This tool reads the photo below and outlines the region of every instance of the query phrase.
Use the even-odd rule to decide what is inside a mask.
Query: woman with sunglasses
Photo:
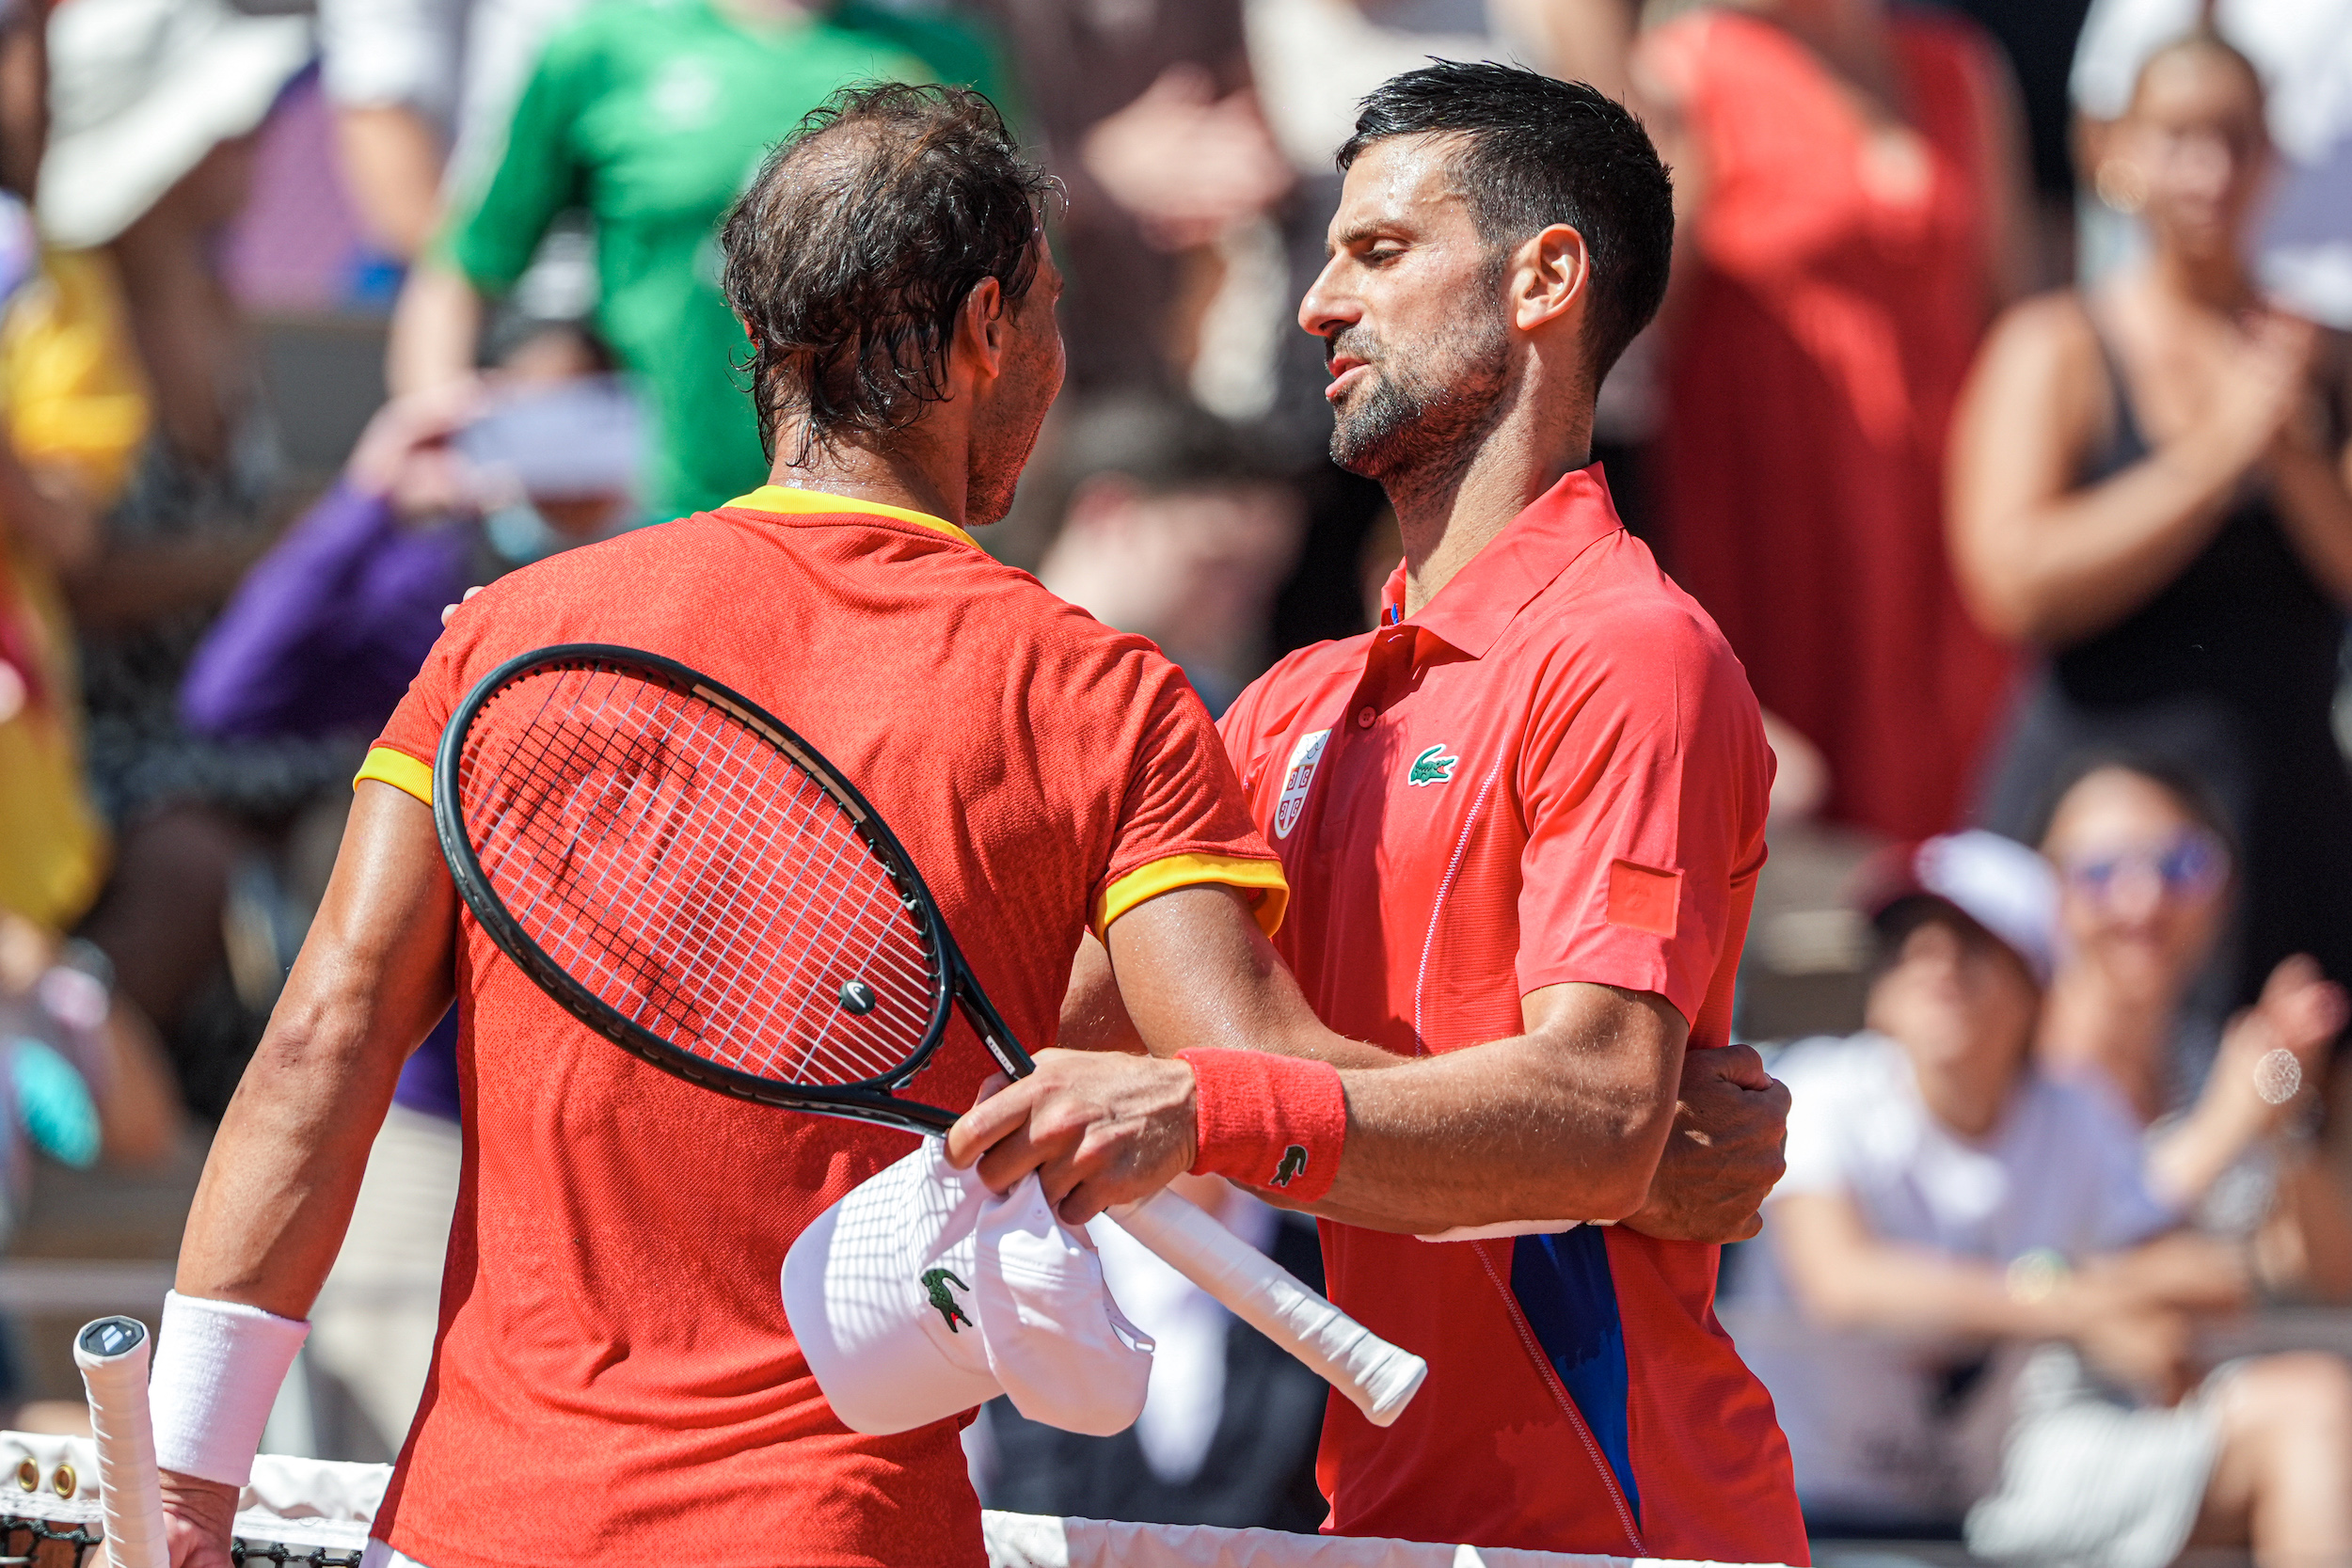
[[[2330,709],[2352,580],[2352,350],[2344,337],[2289,314],[2265,296],[2245,259],[2273,161],[2262,84],[2242,55],[2208,31],[2159,49],[2143,67],[2127,114],[2102,135],[2093,163],[2102,198],[2137,214],[2150,241],[2146,259],[2091,289],[2047,294],[2012,309],[1989,338],[1955,422],[1949,516],[1959,578],[1977,615],[1994,632],[2038,646],[2047,657],[2023,704],[1982,815],[1986,826],[2025,837],[2063,761],[2089,749],[2127,748],[2190,767],[2220,794],[2244,853],[2242,927],[2229,956],[2221,1007],[2254,1004],[2280,960],[2305,952],[2334,980],[2352,983],[2352,784],[2330,730]]]
[[[2234,877],[2222,815],[2194,779],[2159,764],[2117,760],[2091,765],[2060,795],[2041,846],[2060,874],[2060,952],[2041,1019],[2038,1055],[2057,1076],[2104,1078],[2149,1129],[2151,1188],[2207,1231],[2247,1240],[2253,1281],[2269,1293],[2352,1301],[2352,1211],[2318,1158],[2307,1117],[2328,1066],[2328,1048],[2347,1020],[2346,993],[2304,955],[2286,958],[2269,972],[2257,1002],[2231,1019],[2216,1042],[2186,1005],[2222,934]]]

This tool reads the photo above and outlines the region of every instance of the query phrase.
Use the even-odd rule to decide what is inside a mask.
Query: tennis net
[[[991,1568],[1633,1568],[1636,1560],[1200,1527],[1178,1527],[992,1513],[983,1517]],[[358,1568],[367,1545],[369,1526],[389,1477],[390,1466],[299,1459],[261,1455],[236,1517],[234,1560],[243,1568]],[[29,1568],[105,1568],[95,1448],[90,1439],[0,1431],[0,1538],[7,1558]]]

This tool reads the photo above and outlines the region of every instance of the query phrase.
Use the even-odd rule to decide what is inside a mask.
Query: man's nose
[[[1319,274],[1303,297],[1297,314],[1298,325],[1310,335],[1327,339],[1362,318],[1360,305],[1338,286],[1335,274],[1341,258],[1335,256]]]

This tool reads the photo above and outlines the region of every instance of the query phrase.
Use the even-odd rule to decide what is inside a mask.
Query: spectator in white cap
[[[1893,852],[1865,874],[1863,901],[1883,943],[1861,1036],[1793,1046],[1773,1066],[1792,1092],[1785,1177],[1726,1295],[1723,1320],[1773,1395],[1815,1535],[1963,1529],[1972,1553],[1994,1560],[2061,1560],[2105,1568],[2164,1568],[2187,1544],[2251,1544],[2259,1560],[2342,1560],[2352,1552],[2352,1423],[2320,1401],[2279,1402],[2258,1362],[2205,1375],[2190,1362],[2192,1314],[2234,1307],[2244,1296],[2243,1267],[2228,1250],[2178,1231],[2179,1215],[2150,1190],[2138,1123],[2102,1085],[2059,1083],[2037,1070],[2031,1050],[2057,946],[2059,887],[2046,862],[2012,840],[1970,831]]]

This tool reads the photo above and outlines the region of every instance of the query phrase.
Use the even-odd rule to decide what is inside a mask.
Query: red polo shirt
[[[1692,1049],[1726,1043],[1733,982],[1763,847],[1772,760],[1744,673],[1711,622],[1620,526],[1597,467],[1569,475],[1512,522],[1417,617],[1400,622],[1403,573],[1391,579],[1380,630],[1293,654],[1241,696],[1220,725],[1257,820],[1281,859],[1293,898],[1277,943],[1328,1026],[1406,1054],[1453,1051],[1520,1033],[1523,994],[1560,982],[1596,982],[1661,994],[1691,1022]],[[1809,1560],[1786,1447],[1765,1390],[1742,1364],[1711,1311],[1719,1249],[1590,1226],[1553,1236],[1438,1244],[1326,1222],[1322,1227],[1332,1297],[1369,1327],[1429,1359],[1430,1380],[1395,1426],[1375,1429],[1345,1400],[1331,1400],[1319,1468],[1335,1532],[1532,1549],[1756,1562]]]

